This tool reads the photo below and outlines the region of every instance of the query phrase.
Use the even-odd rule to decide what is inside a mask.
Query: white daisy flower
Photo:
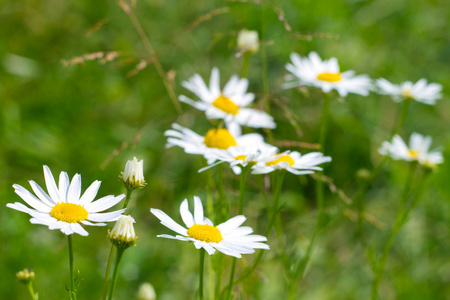
[[[241,254],[250,254],[255,252],[255,249],[269,249],[268,245],[260,242],[268,241],[265,236],[250,234],[253,232],[252,228],[246,226],[240,227],[246,219],[245,216],[240,215],[232,218],[216,227],[208,218],[204,217],[202,203],[199,197],[194,196],[194,215],[192,215],[188,208],[188,202],[185,198],[180,207],[180,213],[183,221],[187,228],[180,225],[161,210],[152,208],[150,211],[160,220],[163,225],[179,234],[175,236],[164,234],[157,236],[167,238],[193,242],[196,249],[204,248],[210,256],[217,250],[227,255],[241,258]]]
[[[424,136],[418,133],[413,133],[410,138],[409,142],[409,146],[405,143],[399,135],[394,136],[391,143],[384,141],[379,151],[380,154],[389,156],[395,160],[418,161],[422,165],[427,167],[434,168],[437,164],[441,164],[443,161],[443,157],[441,151],[429,151],[432,142],[432,138],[429,136]]]
[[[183,148],[186,153],[204,155],[212,150],[226,150],[238,146],[244,146],[264,143],[263,138],[260,134],[254,133],[242,135],[239,135],[225,128],[211,129],[203,136],[201,136],[189,129],[181,126],[175,123],[176,124],[172,124],[172,130],[166,130],[165,135],[169,137],[167,147],[176,146]],[[208,161],[208,163],[212,163],[213,162]]]
[[[247,145],[235,147],[231,147],[225,151],[221,150],[212,150],[206,153],[205,157],[211,164],[208,166],[199,170],[201,172],[217,165],[224,162],[228,162],[234,173],[237,175],[241,174],[241,167],[245,167],[250,164],[255,165],[259,162],[263,161],[267,161],[268,158],[273,158],[278,152],[278,148],[266,143],[261,143],[257,144]]]
[[[205,111],[207,118],[214,119],[223,119],[228,127],[237,124],[257,128],[270,128],[272,129],[276,127],[272,117],[265,112],[245,107],[254,101],[254,94],[250,93],[246,93],[248,86],[248,80],[244,78],[240,79],[237,75],[232,76],[222,91],[220,87],[219,69],[213,68],[210,79],[209,88],[198,73],[187,81],[182,82],[182,85],[199,97],[200,101],[195,101],[183,95],[179,96],[179,100],[188,104],[202,111]]]
[[[58,229],[65,234],[68,235],[76,233],[86,237],[89,233],[79,224],[94,226],[105,226],[105,222],[116,221],[125,209],[115,211],[106,213],[100,213],[113,206],[123,199],[126,195],[122,194],[118,196],[109,195],[93,202],[101,183],[100,181],[94,181],[81,197],[81,176],[76,173],[70,183],[67,172],[61,172],[59,179],[59,188],[56,184],[50,169],[44,165],[44,173],[48,194],[35,182],[31,180],[29,182],[36,196],[18,184],[13,185],[15,191],[31,208],[19,202],[9,203],[6,206],[13,209],[24,212],[33,217],[29,220],[33,224],[39,224],[48,226],[50,230]]]
[[[349,93],[353,93],[365,96],[367,96],[372,87],[370,78],[366,75],[361,75],[355,76],[355,71],[349,71],[341,72],[336,58],[332,58],[322,61],[318,54],[315,52],[310,52],[309,57],[302,57],[296,53],[292,53],[290,56],[292,64],[286,64],[286,69],[295,76],[289,75],[285,78],[292,81],[284,84],[283,87],[288,88],[300,86],[314,86],[322,89],[324,93],[327,93],[334,89],[338,92],[340,96],[345,97]]]
[[[376,81],[377,86],[379,94],[390,95],[394,101],[399,102],[409,99],[415,100],[422,103],[430,105],[434,105],[436,101],[442,97],[441,90],[442,92],[442,85],[435,83],[431,83],[427,84],[427,79],[421,79],[415,84],[409,81],[404,82],[399,85],[396,85],[391,83],[385,79],[381,78]]]
[[[237,38],[237,48],[238,52],[237,52],[236,56],[239,57],[244,53],[250,53],[252,54],[257,52],[259,48],[259,42],[258,33],[259,32],[250,30],[244,29],[243,29],[239,31]]]
[[[264,174],[269,173],[276,170],[280,170],[284,169],[291,173],[296,175],[311,174],[315,171],[320,171],[323,169],[316,165],[331,161],[331,157],[325,156],[319,152],[313,152],[302,155],[296,151],[287,151],[276,156],[268,157],[267,159],[260,162],[253,167],[252,174]]]

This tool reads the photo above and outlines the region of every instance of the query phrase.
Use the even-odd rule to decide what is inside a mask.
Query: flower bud
[[[237,39],[237,48],[238,52],[237,56],[239,57],[241,54],[246,53],[255,53],[258,51],[259,47],[259,43],[258,32],[256,31],[251,31],[246,29],[242,29],[239,33]]]
[[[27,269],[27,268],[17,273],[16,274],[16,278],[21,282],[25,284],[27,284],[32,281],[34,280],[35,275],[32,269]]]
[[[128,190],[136,189],[144,187],[146,184],[143,174],[143,160],[138,161],[136,157],[133,158],[135,159],[127,161],[125,168],[125,170],[121,175],[120,177],[122,181]]]
[[[139,287],[139,289],[137,295],[137,299],[140,300],[154,300],[156,299],[156,295],[155,291],[153,287],[150,283],[146,282],[143,282]]]
[[[125,249],[130,247],[136,245],[137,241],[137,236],[134,229],[133,224],[136,221],[131,216],[123,215],[118,218],[118,219],[115,225],[112,230],[108,232],[110,241],[119,248]]]
[[[370,171],[367,169],[362,168],[364,169],[359,169],[356,174],[357,179],[363,182],[368,181],[370,181],[372,175]]]

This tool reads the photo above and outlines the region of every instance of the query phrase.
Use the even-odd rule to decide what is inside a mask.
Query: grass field
[[[152,46],[151,50],[136,30],[133,21],[115,1],[3,0],[0,4],[0,210],[0,299],[29,299],[28,291],[15,278],[15,272],[31,267],[36,274],[35,287],[41,300],[68,299],[69,274],[67,240],[62,232],[29,223],[30,216],[5,207],[7,203],[23,202],[14,192],[13,183],[29,188],[28,180],[34,180],[44,188],[43,165],[48,165],[55,175],[62,171],[82,174],[83,192],[94,179],[102,181],[98,196],[127,193],[118,177],[126,162],[135,156],[144,161],[145,188],[134,192],[127,211],[136,219],[135,229],[139,237],[137,246],[127,250],[122,261],[114,299],[135,299],[140,283],[151,282],[160,300],[198,298],[198,250],[190,244],[155,237],[169,231],[149,212],[150,208],[159,208],[180,223],[179,203],[196,195],[215,204],[221,193],[218,168],[198,173],[207,164],[203,158],[185,153],[178,147],[167,149],[164,133],[175,122],[203,134],[211,125],[202,112],[182,103],[172,101],[182,94],[192,95],[180,84],[198,72],[207,81],[214,66],[220,69],[222,86],[233,74],[242,74],[243,58],[236,57],[236,37],[242,28],[259,31],[260,51],[250,56],[248,70],[249,92],[256,94],[255,107],[267,110],[265,98],[278,128],[270,130],[244,128],[244,132],[259,132],[282,150],[314,151],[298,142],[318,145],[324,93],[316,88],[281,89],[290,53],[295,52],[303,56],[314,50],[324,59],[336,57],[342,69],[397,83],[423,79],[443,85],[443,97],[434,105],[412,102],[399,134],[406,140],[415,131],[433,138],[432,147],[443,151],[444,161],[433,173],[420,202],[394,240],[379,289],[379,299],[437,300],[450,298],[450,166],[449,102],[450,76],[450,36],[448,32],[450,13],[446,0],[298,1],[216,1],[138,0],[132,11]],[[402,107],[388,96],[371,93],[367,97],[351,94],[343,99],[334,92],[331,99],[325,153],[333,161],[323,165],[325,174],[331,181],[324,183],[325,224],[316,239],[302,279],[290,280],[289,273],[305,256],[315,231],[318,214],[315,176],[286,174],[281,195],[280,225],[269,237],[270,250],[265,253],[255,272],[234,287],[234,299],[288,299],[290,287],[295,286],[297,299],[370,299],[374,273],[365,255],[358,232],[358,206],[354,201],[361,183],[357,174],[362,169],[373,170],[384,158],[377,152],[382,142],[390,139]],[[365,196],[366,218],[363,223],[369,251],[379,258],[393,225],[408,170],[407,162],[389,160],[375,177]],[[100,299],[110,244],[106,234],[113,224],[103,227],[87,227],[89,237],[74,235],[75,268],[81,271],[77,299]],[[245,202],[246,224],[262,235],[266,231],[272,194],[269,184],[275,175],[248,175]],[[217,269],[223,271],[222,289],[228,282],[231,257],[218,253],[206,258],[205,299],[220,299],[215,295]],[[223,181],[230,216],[236,216],[240,179],[224,164]],[[237,261],[236,278],[253,262],[256,253]],[[154,62],[161,65],[169,88],[165,86]],[[421,185],[421,173],[417,173],[412,186]],[[175,98],[171,99],[168,90],[174,91]],[[97,51],[100,58],[90,59]]]

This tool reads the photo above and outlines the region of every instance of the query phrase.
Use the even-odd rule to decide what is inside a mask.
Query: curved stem
[[[203,291],[204,267],[204,263],[205,251],[202,247],[200,250],[199,267],[199,299],[202,300],[204,299],[203,295]]]
[[[406,203],[410,195],[410,186],[413,179],[417,164],[416,162],[411,162],[409,168],[408,173],[404,188],[402,194],[400,203],[397,211],[396,216],[395,222],[392,228],[382,252],[381,258],[378,262],[373,264],[373,269],[375,276],[372,285],[371,300],[376,300],[378,296],[378,291],[382,278],[384,274],[386,262],[393,244],[395,237],[398,232],[402,227],[404,223],[403,221],[406,213],[405,208]]]
[[[127,189],[126,199],[125,200],[122,208],[127,208],[129,202],[131,198],[131,195],[133,191],[133,189]]]
[[[72,235],[68,235],[68,241],[69,253],[69,257],[70,277],[70,292],[69,290],[70,299],[74,300],[78,299],[76,297],[76,293],[74,280],[73,267],[73,250],[72,239]]]
[[[117,253],[116,260],[113,272],[112,278],[110,291],[108,299],[111,300],[113,299],[113,296],[116,282],[118,273],[119,265],[123,254],[125,249],[117,248]]]
[[[107,294],[107,289],[108,285],[109,277],[110,272],[115,249],[114,245],[111,245],[107,267],[105,276],[104,280],[102,296],[101,300],[106,300]]]
[[[27,283],[27,288],[29,292],[32,299],[33,300],[37,300],[37,298],[33,288],[32,281],[31,281]]]

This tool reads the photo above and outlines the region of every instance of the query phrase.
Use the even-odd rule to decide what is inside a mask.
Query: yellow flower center
[[[240,160],[245,161],[247,157],[247,155],[239,155],[233,158],[236,160]]]
[[[190,237],[195,239],[198,240],[210,243],[217,243],[223,240],[221,233],[217,227],[206,224],[203,225],[195,224],[193,226],[188,229],[187,233]]]
[[[412,99],[411,94],[411,90],[409,89],[403,89],[402,92],[403,97],[406,98]]]
[[[239,110],[239,106],[237,105],[233,102],[227,97],[223,95],[221,95],[211,104],[217,108],[227,113],[233,114],[234,115],[238,114]]]
[[[341,79],[341,73],[332,73],[324,72],[326,73],[322,73],[317,76],[317,79],[322,81],[335,82],[339,82]]]
[[[266,165],[269,166],[275,165],[281,162],[288,162],[290,167],[291,166],[294,165],[295,161],[288,155],[284,155],[272,161],[266,162]]]
[[[220,149],[225,150],[232,146],[236,146],[237,144],[235,140],[228,130],[226,129],[221,128],[219,129],[210,129],[206,134],[204,138],[204,143],[207,147],[212,148],[216,148]]]
[[[59,203],[53,207],[50,213],[50,215],[59,221],[70,223],[76,223],[87,219],[89,213],[86,210],[83,206],[77,204],[69,203]]]
[[[408,151],[410,158],[415,159],[418,157],[418,151],[416,151],[411,149],[409,150]]]

